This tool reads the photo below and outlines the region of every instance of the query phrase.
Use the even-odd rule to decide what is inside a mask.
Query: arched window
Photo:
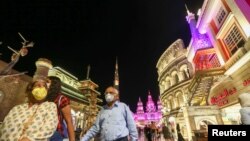
[[[177,72],[175,75],[175,82],[178,83],[179,82],[179,78]]]
[[[172,79],[171,84],[171,86],[174,85],[179,82],[179,78],[177,72],[178,71],[173,71],[171,74]]]
[[[184,106],[184,102],[183,95],[180,91],[179,93],[178,91],[177,96],[179,106]]]
[[[189,74],[187,72],[188,67],[187,64],[183,64],[182,66],[181,64],[180,70],[182,78],[182,80],[188,79],[189,78]]]

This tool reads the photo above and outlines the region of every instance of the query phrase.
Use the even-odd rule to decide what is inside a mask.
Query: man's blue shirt
[[[113,141],[122,137],[130,136],[131,141],[137,141],[138,139],[138,135],[134,119],[133,118],[132,114],[128,106],[122,102],[116,101],[114,104],[114,106],[110,108],[106,105],[102,108],[98,115],[94,124],[84,136],[81,141],[87,141],[96,136],[96,134],[100,132],[101,137],[99,138],[103,141]]]

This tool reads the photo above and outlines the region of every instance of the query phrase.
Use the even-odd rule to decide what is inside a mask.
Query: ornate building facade
[[[49,76],[56,76],[60,78],[62,82],[62,93],[67,96],[71,100],[72,114],[74,122],[75,128],[78,127],[83,128],[81,129],[86,129],[92,125],[100,108],[99,104],[103,101],[97,97],[100,96],[100,92],[97,91],[98,85],[91,81],[88,76],[86,80],[79,81],[77,77],[76,77],[67,71],[60,67],[53,67],[53,68],[49,70]]]
[[[181,131],[186,139],[191,140],[195,137],[195,133],[205,136],[208,124],[240,124],[239,111],[240,106],[238,102],[238,95],[250,91],[249,82],[250,50],[250,43],[249,39],[250,33],[250,4],[249,0],[205,0],[201,8],[198,13],[198,19],[196,20],[195,15],[187,9],[187,21],[190,27],[192,38],[186,50],[181,40],[179,39],[169,46],[161,56],[156,66],[158,70],[158,77],[160,92],[160,96],[163,106],[163,115],[173,128],[179,123]]]
[[[149,90],[146,106],[146,112],[144,109],[143,102],[142,102],[140,97],[139,100],[137,104],[137,109],[135,115],[134,113],[134,118],[138,127],[144,127],[146,125],[151,123],[152,121],[156,123],[160,123],[161,117],[162,119],[161,108],[161,104],[159,98],[156,104],[155,102],[154,102],[151,95],[150,91]]]
[[[215,47],[217,51],[217,54],[221,54],[220,61],[225,69],[224,78],[220,80],[217,84],[212,87],[210,94],[208,98],[208,103],[211,105],[217,105],[220,109],[222,113],[222,117],[225,124],[239,124],[240,120],[239,109],[241,108],[238,102],[238,95],[246,92],[249,93],[250,89],[246,83],[249,77],[249,64],[250,56],[249,58],[250,40],[250,19],[249,15],[250,11],[250,0],[231,0],[225,1],[219,0],[221,1],[213,1],[204,3],[201,13],[203,16],[198,19],[197,28],[198,26],[199,31],[207,33],[212,43]],[[208,16],[208,14],[212,14],[214,16]],[[206,6],[207,8],[203,7]]]

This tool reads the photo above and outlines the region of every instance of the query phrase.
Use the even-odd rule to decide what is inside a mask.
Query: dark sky
[[[185,46],[187,46],[190,40],[190,31],[185,18],[186,14],[184,3],[189,7],[190,11],[197,13],[198,8],[202,6],[203,0],[69,0],[31,1],[26,0],[13,2],[5,0],[1,0],[0,5],[0,41],[3,43],[0,46],[1,59],[5,61],[10,61],[11,52],[7,49],[7,45],[17,50],[21,47],[21,40],[17,33],[21,32],[23,36],[27,39],[35,42],[35,46],[29,49],[29,53],[26,57],[21,58],[14,68],[20,71],[28,71],[31,77],[35,70],[35,62],[38,58],[45,57],[52,61],[54,66],[59,66],[63,68],[82,80],[86,78],[87,65],[91,65],[90,78],[99,85],[99,91],[103,94],[106,87],[113,84],[115,61],[116,55],[118,58],[119,68],[121,101],[127,103],[130,107],[132,111],[136,111],[136,105],[140,96],[144,104],[146,104],[148,90],[150,90],[155,103],[159,95],[159,91],[157,77],[156,63],[161,55],[171,43],[180,38],[184,40]]]

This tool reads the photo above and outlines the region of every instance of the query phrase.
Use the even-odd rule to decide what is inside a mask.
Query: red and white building
[[[249,74],[250,61],[250,0],[205,0],[197,14],[198,18],[190,11],[187,8],[187,14],[186,18],[189,25],[192,36],[188,47],[180,50],[177,46],[181,47],[182,41],[179,39],[167,48],[160,58],[157,64],[160,93],[160,97],[163,107],[163,116],[168,119],[172,119],[175,123],[180,125],[181,130],[185,138],[191,141],[194,132],[198,133],[206,128],[206,124],[240,124],[238,96],[243,93],[250,92],[250,72]],[[181,59],[182,55],[179,55],[180,51],[183,53],[183,59]],[[182,66],[186,66],[186,69],[182,69]],[[188,74],[185,78],[183,74]],[[176,73],[170,73],[176,70]],[[185,62],[186,58],[189,63]]]

